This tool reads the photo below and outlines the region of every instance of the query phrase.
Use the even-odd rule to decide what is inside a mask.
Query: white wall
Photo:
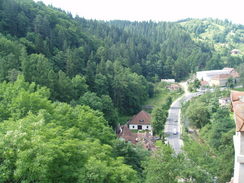
[[[151,125],[140,125],[142,126],[142,130],[152,130]],[[138,125],[134,125],[130,124],[129,127],[129,129],[133,130],[132,129],[136,129],[137,130],[138,129]],[[133,127],[134,127],[135,128],[133,128]],[[148,127],[148,128],[147,129],[147,127]]]
[[[220,74],[228,74],[231,72],[227,70],[212,70],[210,71],[200,71],[196,73],[196,76],[198,80],[202,80],[207,81],[209,82],[211,79],[213,77]]]
[[[234,136],[235,155],[234,179],[234,183],[244,183],[244,151],[244,132],[236,132],[236,134]]]

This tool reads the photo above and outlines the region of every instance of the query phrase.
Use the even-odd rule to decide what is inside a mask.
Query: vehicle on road
[[[177,129],[175,127],[173,130],[173,135],[177,135]]]

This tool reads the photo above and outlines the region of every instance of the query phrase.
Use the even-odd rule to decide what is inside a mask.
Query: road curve
[[[180,137],[181,137],[181,125],[180,120],[181,104],[182,102],[190,100],[193,97],[198,96],[202,94],[201,92],[197,92],[195,93],[186,93],[181,97],[177,99],[172,103],[168,112],[168,117],[165,125],[164,132],[166,136],[166,141],[174,150],[176,154],[180,153],[181,152],[181,148],[183,144],[183,142]]]

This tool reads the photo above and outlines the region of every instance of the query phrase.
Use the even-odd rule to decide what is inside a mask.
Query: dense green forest
[[[187,132],[190,128],[192,132],[185,136],[184,141],[184,149],[189,159],[190,159],[204,171],[208,172],[208,176],[209,180],[206,179],[204,182],[212,183],[215,177],[217,182],[228,182],[231,178],[233,173],[234,159],[234,153],[233,136],[235,133],[235,123],[231,112],[228,106],[220,106],[218,100],[219,98],[229,96],[229,91],[216,91],[210,94],[210,92],[194,99],[189,102],[185,103],[183,107],[183,113],[185,126]],[[193,134],[192,129],[196,129]]]
[[[178,22],[152,22],[106,21],[89,20],[79,17],[74,17],[70,14],[51,6],[47,6],[40,2],[35,3],[31,0],[0,0],[0,148],[0,183],[19,182],[41,182],[45,183],[54,182],[122,182],[161,182],[166,181],[174,182],[180,178],[202,182],[206,176],[206,172],[201,172],[196,164],[183,156],[176,157],[170,148],[166,147],[159,152],[158,157],[149,157],[150,152],[143,149],[116,139],[115,130],[118,124],[118,117],[122,115],[131,115],[137,113],[146,100],[153,97],[155,93],[154,84],[162,78],[175,78],[178,82],[186,78],[197,70],[221,68],[225,66],[235,67],[244,62],[243,55],[232,56],[228,53],[233,47],[242,50],[243,36],[243,26],[234,25],[229,22],[214,20],[207,20],[209,24],[228,29],[227,34],[202,37],[203,33],[211,32],[211,26],[206,26],[204,21],[191,19]],[[154,179],[158,169],[166,170],[171,169],[173,173],[170,177],[170,172],[164,171],[159,180]],[[220,152],[223,147],[219,142],[208,142]],[[204,131],[216,130],[208,124],[199,124]],[[229,174],[229,170],[221,180],[226,180]],[[157,165],[157,158],[161,159],[162,165]],[[220,48],[223,43],[233,45]],[[186,170],[179,173],[179,168]],[[170,162],[177,162],[173,166]],[[227,152],[231,155],[231,149]]]

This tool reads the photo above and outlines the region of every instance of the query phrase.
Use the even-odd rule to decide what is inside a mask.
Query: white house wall
[[[142,130],[152,130],[152,129],[151,125],[140,125],[142,126]],[[138,125],[134,124],[136,125],[130,124],[129,127],[130,130],[134,130],[132,129],[137,130],[138,130]]]

